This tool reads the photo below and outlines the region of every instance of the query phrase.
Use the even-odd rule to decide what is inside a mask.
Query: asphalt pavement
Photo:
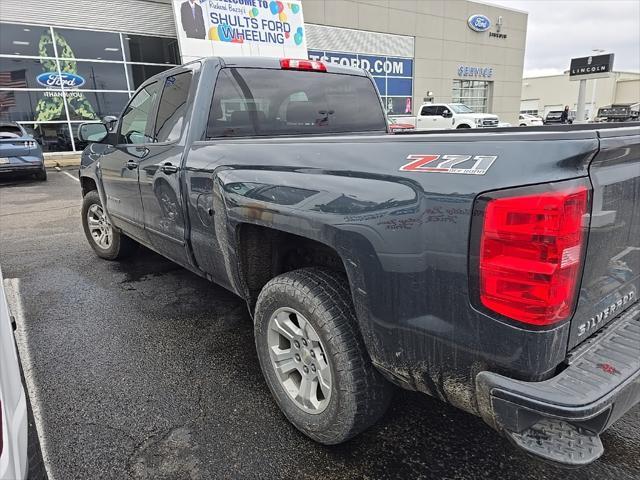
[[[128,262],[107,262],[96,257],[84,237],[80,222],[81,190],[72,170],[50,172],[46,184],[27,179],[0,181],[0,262],[18,322],[17,337],[49,476],[54,479],[204,479],[215,478],[380,479],[385,478],[482,479],[640,479],[640,407],[636,407],[602,436],[606,454],[589,467],[569,471],[531,459],[514,448],[480,420],[420,393],[399,391],[386,415],[377,425],[343,445],[328,447],[316,444],[295,430],[278,410],[262,378],[253,342],[252,323],[244,303],[237,297],[143,248]]]

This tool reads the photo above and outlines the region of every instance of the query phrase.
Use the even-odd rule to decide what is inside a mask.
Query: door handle
[[[138,168],[138,163],[133,160],[128,160],[126,163],[126,165],[127,169],[132,170]]]
[[[177,173],[179,169],[178,166],[176,166],[170,163],[166,163],[161,166],[161,171],[166,174],[172,174]]]

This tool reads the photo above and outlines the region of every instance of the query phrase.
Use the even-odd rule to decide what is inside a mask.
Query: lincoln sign
[[[614,54],[606,54],[604,55],[592,56],[579,58],[575,58],[571,60],[569,75],[571,80],[587,79],[608,77],[613,67]]]

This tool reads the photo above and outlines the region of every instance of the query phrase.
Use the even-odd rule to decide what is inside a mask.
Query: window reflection
[[[26,131],[41,145],[44,152],[59,152],[72,150],[71,136],[69,132],[68,124],[66,123],[52,123],[30,124],[22,124]]]
[[[50,30],[48,26],[23,25],[2,23],[0,27],[0,54],[35,56],[53,56],[54,54],[51,39]]]
[[[85,59],[114,60],[123,61],[119,35],[115,33],[99,32],[89,32],[84,30],[66,29],[54,28],[58,53],[59,58],[76,58]]]

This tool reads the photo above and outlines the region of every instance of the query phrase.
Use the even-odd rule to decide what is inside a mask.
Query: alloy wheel
[[[269,321],[267,340],[271,362],[280,383],[289,396],[297,406],[307,413],[318,414],[325,410],[330,401],[332,384],[332,378],[331,369],[320,338],[314,328],[303,315],[291,308],[285,307],[275,311]]]

